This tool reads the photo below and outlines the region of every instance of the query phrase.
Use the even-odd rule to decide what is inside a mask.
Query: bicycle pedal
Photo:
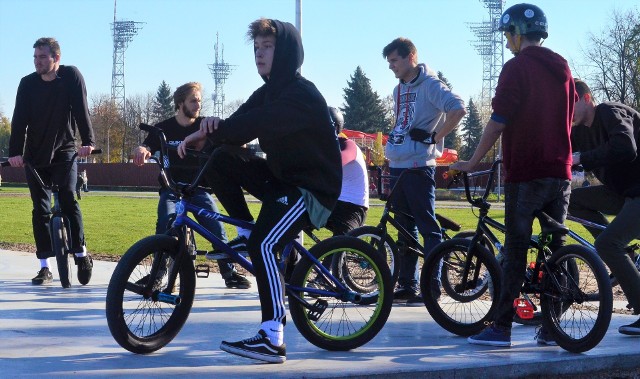
[[[326,300],[322,299],[317,299],[315,303],[309,307],[308,314],[309,319],[313,321],[318,321],[328,306],[328,302]]]
[[[208,265],[204,264],[199,264],[195,266],[196,277],[201,278],[208,278],[210,274],[210,268]]]

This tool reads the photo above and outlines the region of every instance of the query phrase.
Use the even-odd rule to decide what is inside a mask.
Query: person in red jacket
[[[450,167],[463,171],[472,171],[501,135],[505,173],[505,216],[506,234],[503,252],[503,279],[498,308],[493,323],[477,335],[469,337],[468,341],[473,344],[511,347],[511,325],[515,313],[513,302],[519,295],[525,276],[527,254],[535,212],[541,210],[557,221],[562,223],[566,217],[570,193],[571,165],[571,153],[570,134],[574,105],[577,98],[571,72],[565,59],[547,48],[541,47],[541,40],[548,37],[546,16],[539,7],[529,4],[517,4],[507,9],[502,16],[500,28],[507,40],[507,47],[516,56],[505,64],[500,75],[492,103],[493,111],[476,150],[468,162],[461,161]],[[539,344],[556,344],[542,328],[536,337]],[[563,244],[562,236],[554,236],[550,248],[556,249]]]

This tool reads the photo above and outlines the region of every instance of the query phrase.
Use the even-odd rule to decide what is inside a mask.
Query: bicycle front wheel
[[[344,261],[352,279],[370,286],[375,284],[375,288],[366,293],[357,292],[348,287],[342,290],[338,284],[343,282],[335,275],[326,275],[308,257],[304,257],[296,266],[289,282],[289,293],[288,300],[291,317],[301,334],[314,345],[327,350],[336,351],[347,351],[361,346],[375,337],[384,325],[391,311],[393,296],[390,271],[385,261],[370,245],[356,238],[345,236],[338,236],[323,241],[312,247],[309,251],[319,262],[334,262],[334,258]],[[308,292],[312,289],[325,293]]]
[[[72,281],[72,261],[69,256],[70,240],[70,234],[64,218],[60,216],[54,216],[51,220],[50,224],[52,249],[55,254],[60,281],[63,288],[67,288],[71,287]]]
[[[178,239],[167,235],[154,235],[143,239],[132,246],[120,260],[113,273],[107,290],[106,303],[106,316],[110,332],[118,344],[127,350],[139,354],[151,353],[165,346],[178,334],[188,317],[193,303],[195,291],[195,272],[193,264],[189,257],[182,258],[180,267],[174,268],[174,262],[179,252]],[[168,279],[171,274],[177,275],[174,286],[168,288]],[[156,260],[158,268],[152,278],[152,266]]]
[[[494,313],[497,306],[500,289],[501,269],[494,256],[481,245],[476,245],[469,256],[469,250],[471,246],[471,239],[452,239],[443,242],[434,247],[426,259],[422,269],[420,285],[425,305],[430,314],[437,323],[449,332],[462,336],[469,336],[479,333]]]
[[[579,353],[590,350],[600,342],[606,333],[610,322],[613,308],[613,298],[610,280],[606,268],[595,252],[585,247],[577,245],[567,245],[554,252],[543,269],[543,290],[541,296],[541,304],[543,319],[543,324],[562,348],[575,353]],[[579,275],[574,274],[574,264]]]

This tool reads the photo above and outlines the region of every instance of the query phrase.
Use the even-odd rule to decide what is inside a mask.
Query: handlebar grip
[[[460,174],[461,172],[461,171],[453,169],[450,169],[442,174],[443,179],[448,179]]]

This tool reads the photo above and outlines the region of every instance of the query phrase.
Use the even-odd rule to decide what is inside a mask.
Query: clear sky
[[[388,96],[397,82],[381,54],[382,48],[397,36],[411,38],[418,49],[419,60],[444,73],[456,92],[466,101],[480,93],[482,86],[482,60],[470,43],[475,39],[468,23],[487,21],[488,12],[480,0],[302,0],[302,34],[305,53],[303,75],[314,82],[331,105],[342,106],[344,89],[357,66],[361,66],[379,96]],[[117,0],[117,19],[144,22],[143,28],[130,44],[125,55],[125,79],[127,96],[155,92],[163,79],[174,89],[185,82],[198,81],[204,85],[206,96],[213,94],[214,83],[207,65],[214,62],[214,45],[217,32],[224,47],[224,60],[235,67],[225,85],[226,102],[246,99],[262,82],[255,69],[252,46],[245,38],[248,24],[259,17],[274,18],[295,23],[295,0]],[[84,75],[89,97],[111,92],[113,46],[110,25],[114,17],[114,0],[0,0],[0,111],[12,118],[17,85],[22,77],[34,71],[32,45],[38,37],[52,36],[60,40],[63,64],[77,66]],[[587,46],[589,32],[600,34],[607,26],[614,9],[624,10],[640,8],[640,0],[531,0],[547,14],[550,35],[544,45],[563,55],[577,71],[584,62],[582,49]],[[506,1],[505,9],[518,1]],[[505,50],[505,60],[512,56]]]

